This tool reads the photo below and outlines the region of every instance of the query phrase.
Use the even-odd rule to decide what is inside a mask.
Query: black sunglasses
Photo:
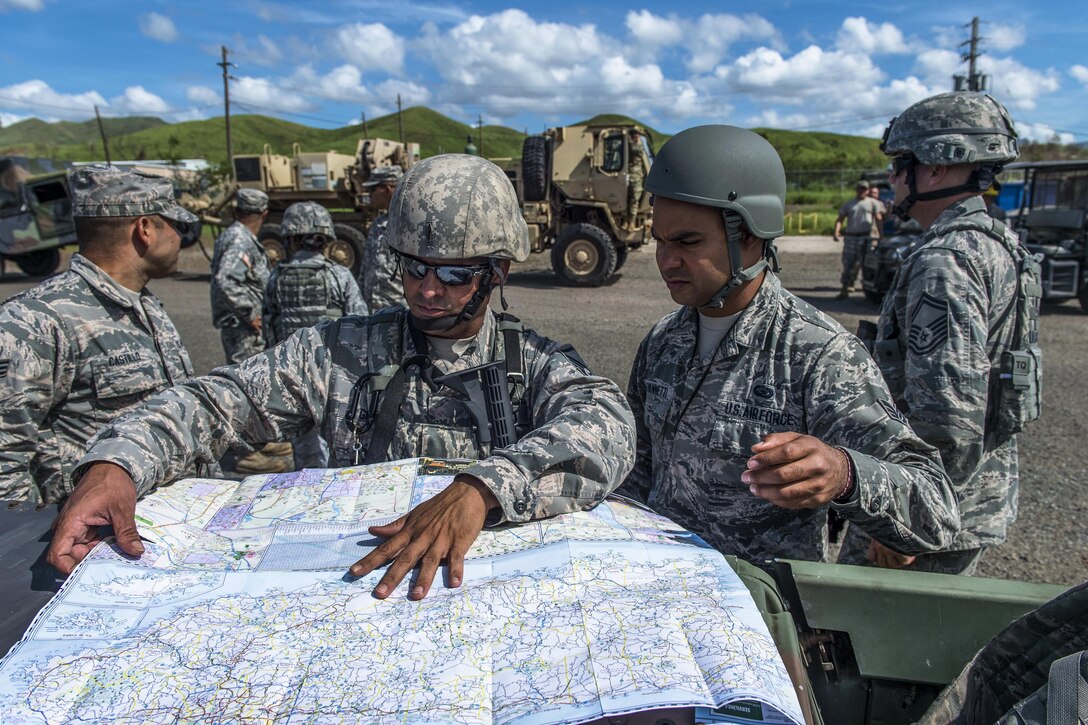
[[[491,271],[491,264],[471,265],[449,265],[445,264],[433,265],[403,254],[398,254],[398,260],[405,272],[415,279],[420,280],[424,279],[428,270],[432,271],[438,281],[447,286],[463,286],[471,283],[474,278]]]
[[[913,154],[904,154],[893,157],[892,162],[893,174],[897,176],[918,162],[916,158]]]

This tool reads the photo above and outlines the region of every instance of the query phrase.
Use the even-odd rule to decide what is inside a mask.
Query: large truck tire
[[[547,199],[548,183],[547,165],[548,139],[543,136],[530,136],[524,139],[522,151],[522,180],[524,201],[543,201]]]
[[[40,250],[26,253],[11,258],[26,275],[33,277],[43,277],[51,274],[56,271],[60,264],[61,256],[59,248],[50,248],[52,249]]]
[[[613,272],[618,272],[623,266],[627,260],[630,249],[626,246],[616,247],[616,264]]]
[[[271,223],[262,225],[258,232],[257,239],[264,248],[270,266],[274,266],[287,258],[287,253],[286,246],[283,240],[280,225]]]
[[[617,261],[617,251],[611,238],[605,231],[591,224],[580,223],[568,226],[562,232],[552,248],[551,259],[554,271],[567,282],[576,286],[598,286],[609,280],[615,272]]]
[[[353,275],[358,278],[363,263],[366,240],[366,236],[358,229],[343,223],[335,223],[334,227],[336,239],[325,246],[324,254],[327,258],[351,270]]]

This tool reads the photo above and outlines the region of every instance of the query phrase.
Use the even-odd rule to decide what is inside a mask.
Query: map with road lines
[[[251,477],[242,482],[190,479],[162,489],[137,505],[147,553],[136,561],[103,544],[81,564],[0,665],[0,709],[4,723],[206,722],[579,723],[610,715],[663,707],[718,707],[737,700],[761,702],[765,722],[802,722],[797,700],[770,636],[746,589],[720,555],[664,518],[618,499],[590,511],[483,532],[466,561],[464,584],[455,590],[436,585],[422,603],[409,600],[407,582],[385,601],[369,594],[382,572],[358,580],[343,571],[377,543],[365,530],[368,523],[388,520],[439,491],[453,478],[442,462],[415,459],[363,468]]]

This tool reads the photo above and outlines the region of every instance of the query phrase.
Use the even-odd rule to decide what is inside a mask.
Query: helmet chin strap
[[[494,287],[493,279],[497,275],[500,281],[500,297],[504,311],[508,308],[503,295],[503,285],[505,281],[499,266],[499,261],[495,259],[490,259],[489,263],[491,270],[480,283],[473,295],[457,316],[451,327],[455,326],[476,316],[481,306],[489,296]]]
[[[723,210],[728,252],[733,273],[728,282],[713,295],[708,302],[700,306],[701,309],[722,309],[728,297],[734,290],[755,278],[767,269],[777,272],[780,268],[775,244],[773,240],[764,240],[763,257],[749,268],[743,268],[741,244],[745,237],[742,217],[738,214]]]
[[[972,171],[965,183],[955,186],[923,193],[918,192],[916,186],[916,171],[917,163],[911,163],[907,168],[907,184],[909,193],[903,200],[894,206],[892,210],[900,220],[905,222],[910,219],[909,212],[916,202],[934,200],[954,196],[965,192],[976,193],[981,193],[990,188],[997,174],[1002,170],[1003,166],[995,164],[985,164]]]

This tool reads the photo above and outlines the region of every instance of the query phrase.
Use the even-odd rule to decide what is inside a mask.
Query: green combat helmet
[[[330,214],[326,208],[315,202],[310,201],[296,202],[288,207],[284,213],[281,224],[281,234],[290,242],[309,248],[321,248],[329,241],[336,237],[332,220]]]
[[[462,154],[445,154],[424,159],[412,167],[397,186],[390,204],[386,243],[400,256],[459,262],[469,259],[486,258],[492,274],[481,275],[481,283],[473,296],[449,326],[474,317],[492,290],[495,278],[499,280],[501,298],[504,279],[498,263],[502,260],[525,261],[530,251],[528,232],[513,185],[498,166],[480,157]]]
[[[732,278],[702,307],[721,308],[730,292],[767,269],[778,270],[777,255],[773,240],[783,234],[786,183],[783,165],[778,153],[768,141],[752,131],[725,125],[705,125],[684,130],[668,140],[656,156],[645,182],[645,189],[654,195],[694,204],[721,208],[724,218]],[[744,229],[765,242],[762,260],[747,268],[742,268],[741,245],[745,235]]]
[[[1018,158],[1017,133],[1011,117],[1003,105],[987,94],[967,91],[943,93],[917,102],[891,121],[884,134],[880,149],[889,156],[906,159],[899,169],[906,169],[909,195],[892,210],[904,221],[913,203],[948,197],[967,191],[981,193],[990,187],[1003,165]],[[916,164],[943,165],[980,164],[964,185],[918,194],[915,184],[915,168]]]

